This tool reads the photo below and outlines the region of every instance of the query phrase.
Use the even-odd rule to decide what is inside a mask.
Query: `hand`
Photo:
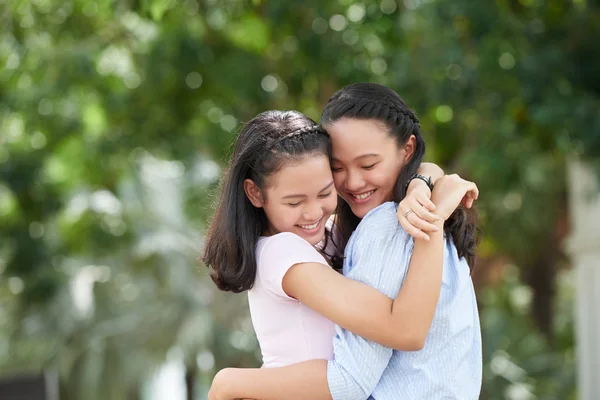
[[[437,180],[432,193],[431,200],[436,206],[436,214],[441,217],[445,222],[448,218],[461,203],[466,207],[470,208],[479,195],[479,191],[475,183],[463,179],[454,173],[453,175],[447,175]]]
[[[397,217],[404,230],[416,239],[430,240],[426,232],[434,232],[439,229],[433,224],[441,218],[431,212],[436,212],[436,207],[430,199],[431,192],[428,186],[421,179],[413,179],[410,183],[405,197],[399,204],[397,212]]]

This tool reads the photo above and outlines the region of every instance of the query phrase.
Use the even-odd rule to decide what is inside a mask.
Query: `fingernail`
[[[436,233],[438,231],[438,227],[436,226],[434,226],[433,229]]]
[[[429,241],[430,240],[429,236],[424,236],[424,240]]]

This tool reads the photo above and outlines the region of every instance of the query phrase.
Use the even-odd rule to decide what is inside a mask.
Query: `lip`
[[[371,190],[360,192],[362,193],[355,194],[350,192],[346,192],[348,193],[351,200],[354,204],[363,204],[369,201],[373,196],[377,190],[378,189],[371,189]],[[360,195],[371,192],[372,192],[369,196],[363,199],[359,199],[354,196],[359,195]]]
[[[318,221],[317,226],[309,230],[301,227],[301,226],[297,224],[296,226],[303,232],[304,232],[309,235],[314,234],[319,232],[322,224],[323,217],[321,217]],[[301,224],[304,225],[313,225],[311,224]]]

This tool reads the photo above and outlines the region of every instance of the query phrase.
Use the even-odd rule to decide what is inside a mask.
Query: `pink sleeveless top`
[[[331,268],[321,254],[309,243],[295,234],[285,232],[268,237],[261,237],[257,245],[257,272],[254,286],[248,293],[250,311],[253,324],[260,346],[263,358],[263,367],[278,367],[312,359],[333,359],[333,350],[334,323],[285,293],[282,287],[282,279],[291,266],[299,263],[312,262],[323,264],[323,268]]]

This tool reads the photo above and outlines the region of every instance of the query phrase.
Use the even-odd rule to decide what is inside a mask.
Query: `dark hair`
[[[404,145],[413,134],[417,140],[414,153],[411,159],[400,172],[393,189],[393,201],[400,202],[406,195],[406,185],[410,176],[416,173],[422,161],[425,151],[425,143],[420,131],[419,119],[396,92],[385,86],[372,83],[357,83],[345,87],[334,94],[329,100],[321,116],[321,124],[324,128],[338,120],[345,118],[377,121],[385,125],[389,132],[396,140],[399,146]],[[465,257],[471,268],[474,262],[475,250],[477,242],[476,214],[460,206],[445,223],[444,228],[445,232],[450,235],[457,249],[459,257]],[[340,198],[336,215],[336,228],[338,232],[339,249],[344,249],[352,233],[356,228],[360,221],[353,213],[349,205]],[[333,259],[339,260],[339,256]]]
[[[268,221],[263,209],[254,207],[246,196],[243,186],[244,180],[250,179],[263,191],[267,186],[267,178],[278,171],[286,164],[316,154],[321,154],[329,158],[330,152],[330,141],[327,133],[311,119],[298,111],[266,111],[256,116],[245,125],[240,132],[234,148],[230,165],[222,181],[219,201],[212,221],[209,227],[206,240],[203,261],[211,270],[211,277],[219,289],[238,293],[252,288],[256,274],[256,247],[259,237],[268,229]]]

